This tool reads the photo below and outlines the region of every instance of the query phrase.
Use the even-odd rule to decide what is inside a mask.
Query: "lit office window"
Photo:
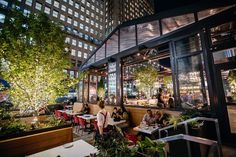
[[[89,10],[86,10],[86,14],[89,15],[90,14]]]
[[[82,3],[85,4],[85,0],[82,0]]]
[[[91,21],[91,25],[94,25],[94,21],[92,19]]]
[[[97,8],[96,7],[96,12],[99,13],[99,9]]]
[[[37,2],[36,3],[35,7],[37,10],[41,10],[42,8],[42,4],[41,4]]]
[[[90,33],[94,34],[92,33],[94,33],[94,29],[91,28],[90,31]]]
[[[73,0],[69,0],[69,4],[73,6],[73,2],[74,4]]]
[[[102,26],[101,24],[100,27],[101,31],[103,27]]]
[[[72,45],[76,46],[77,43],[75,39],[72,39]]]
[[[83,44],[80,40],[78,44],[79,47],[83,47]]]
[[[96,14],[96,20],[98,20],[98,16]]]
[[[81,7],[81,11],[84,12],[85,10],[85,9],[82,5]]]
[[[98,23],[97,24],[96,22],[95,27],[98,28]]]
[[[45,6],[44,11],[46,14],[50,14],[50,8]]]
[[[87,2],[87,7],[90,7],[90,2]]]
[[[100,11],[100,14],[103,15],[103,11]]]
[[[66,6],[65,5],[61,5],[61,10],[66,12]]]
[[[74,21],[73,25],[77,27],[78,26],[78,22],[74,20]]]
[[[4,0],[1,0],[0,3],[2,5],[5,7],[9,6],[8,5],[8,2]],[[32,2],[31,0],[31,4],[32,6]]]
[[[58,11],[54,10],[53,11],[53,17],[56,17],[57,19],[58,15]]]
[[[93,46],[90,45],[89,50],[92,51],[93,51]]]
[[[0,23],[4,23],[5,17],[5,15],[4,14],[0,14]]]
[[[68,13],[72,15],[73,13],[72,9],[68,8]]]
[[[100,20],[101,24],[103,20],[101,17]]]
[[[67,19],[67,23],[71,24],[72,22],[72,20],[69,16]]]
[[[86,17],[86,22],[89,23],[89,18]]]
[[[65,21],[65,17],[62,13],[60,16],[60,20]]]
[[[24,9],[23,13],[26,17],[27,16],[31,13],[29,10]]]
[[[94,13],[91,13],[91,17],[94,17]]]
[[[66,36],[65,43],[70,43],[70,39],[71,38],[67,37]]]
[[[83,33],[81,32],[79,32],[79,37],[83,38]]]
[[[80,29],[84,29],[84,26],[81,22],[80,25]]]
[[[82,15],[80,15],[80,18],[83,22],[84,20],[84,16]]]
[[[54,6],[58,8],[59,8],[59,2],[58,1],[54,1]]]
[[[62,0],[65,2],[67,2],[67,0]]]
[[[85,31],[87,31],[88,33],[89,29],[88,26],[85,26]]]
[[[47,3],[52,4],[52,0],[46,0]]]
[[[95,10],[95,6],[93,4],[91,8],[93,9],[91,10]]]
[[[96,0],[92,0],[93,4],[95,1]],[[106,3],[107,3],[107,2],[106,1]]]
[[[30,6],[32,6],[32,0],[26,0],[25,3],[26,4]]]
[[[86,60],[87,56],[87,53],[84,53],[84,57]]]
[[[89,36],[85,34],[84,36],[85,40],[88,40]]]
[[[73,48],[71,51],[71,55],[74,56],[76,56],[76,52]]]
[[[85,43],[84,45],[84,49],[88,49],[88,44]]]
[[[78,12],[74,12],[74,16],[78,18],[79,16]]]
[[[80,57],[82,56],[82,52],[80,51],[78,51],[77,56]]]
[[[79,3],[75,3],[75,8],[78,9],[79,9]]]

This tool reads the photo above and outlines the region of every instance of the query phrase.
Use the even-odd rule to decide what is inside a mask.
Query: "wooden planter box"
[[[6,157],[21,157],[32,154],[64,144],[73,141],[73,137],[72,132],[73,134],[73,128],[69,125],[65,125],[67,126],[64,126],[49,128],[32,131],[21,134],[17,137],[12,138],[2,137],[1,138],[1,139],[5,139],[0,141],[0,150],[1,156]],[[11,136],[13,135],[9,136],[7,137],[13,137]]]

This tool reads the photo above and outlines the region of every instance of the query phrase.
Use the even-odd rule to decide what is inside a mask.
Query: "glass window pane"
[[[235,59],[236,53],[236,48],[231,48],[233,49],[229,49],[218,51],[213,53],[214,63],[217,64],[225,63],[230,61],[233,60],[233,56]]]
[[[160,36],[159,21],[153,21],[151,22],[140,24],[137,25],[138,43],[138,44],[142,43],[156,37]]]
[[[121,28],[120,31],[120,51],[123,51],[129,48],[136,46],[135,28],[135,26],[128,26],[130,27]]]
[[[83,93],[83,81],[80,81],[78,85],[78,102],[82,102],[82,98],[83,94],[82,91]]]
[[[187,25],[192,23],[195,22],[194,18],[194,14],[187,14],[179,16],[178,16],[167,18],[161,20],[162,26],[163,34],[165,34],[169,32],[173,31]]]
[[[103,46],[98,49],[100,50],[97,50],[96,55],[96,61],[98,61],[105,58],[105,44],[103,44]]]
[[[203,10],[205,11],[198,12],[198,19],[200,20],[208,17],[219,13],[232,7],[233,6],[226,6],[228,7],[223,7],[211,9]]]
[[[93,55],[88,61],[87,63],[89,64],[93,64],[94,63],[95,55]]]
[[[214,27],[210,29],[211,37],[211,44],[214,45],[225,44],[227,42],[235,42],[236,38],[236,22],[227,22],[229,23],[225,23],[220,25],[216,27]]]
[[[202,49],[201,45],[200,36],[201,35],[197,34],[192,36],[176,41],[175,43],[177,56],[178,55],[180,55],[194,52],[201,51]]]
[[[117,31],[107,40],[106,44],[107,48],[107,52],[106,57],[110,56],[114,54],[118,53],[118,31]]]
[[[187,57],[179,59],[177,60],[178,71],[179,91],[180,95],[181,105],[184,109],[191,109],[198,108],[198,109],[206,107],[207,109],[208,95],[205,89],[207,89],[206,84],[205,73],[203,69],[202,57],[201,55],[197,55],[195,56]]]
[[[96,103],[97,99],[97,76],[90,75],[89,91],[89,102],[92,103]]]

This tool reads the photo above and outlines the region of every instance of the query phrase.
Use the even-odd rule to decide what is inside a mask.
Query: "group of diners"
[[[149,126],[149,125],[156,124],[160,125],[161,126],[166,126],[168,121],[169,115],[165,113],[161,113],[163,112],[159,110],[154,113],[153,113],[151,109],[148,109],[145,115],[144,115],[141,123],[142,123]]]

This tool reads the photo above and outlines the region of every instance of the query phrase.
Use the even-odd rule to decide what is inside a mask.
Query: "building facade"
[[[77,71],[79,67],[83,60],[87,58],[92,51],[99,45],[104,37],[104,3],[102,0],[79,0],[81,1],[73,0],[17,0],[13,1],[7,0],[0,0],[0,25],[4,23],[5,16],[7,15],[7,10],[13,8],[20,10],[27,16],[27,14],[38,12],[43,12],[47,14],[51,19],[59,22],[62,24],[62,28],[67,31],[67,36],[65,42],[69,44],[70,48],[71,55],[70,59],[73,66],[65,71],[72,77],[77,77]]]
[[[154,9],[152,4],[150,0],[106,0],[105,3],[105,27],[106,35],[107,35],[117,26],[122,23],[126,21],[131,20],[148,15],[150,15],[154,13]]]

